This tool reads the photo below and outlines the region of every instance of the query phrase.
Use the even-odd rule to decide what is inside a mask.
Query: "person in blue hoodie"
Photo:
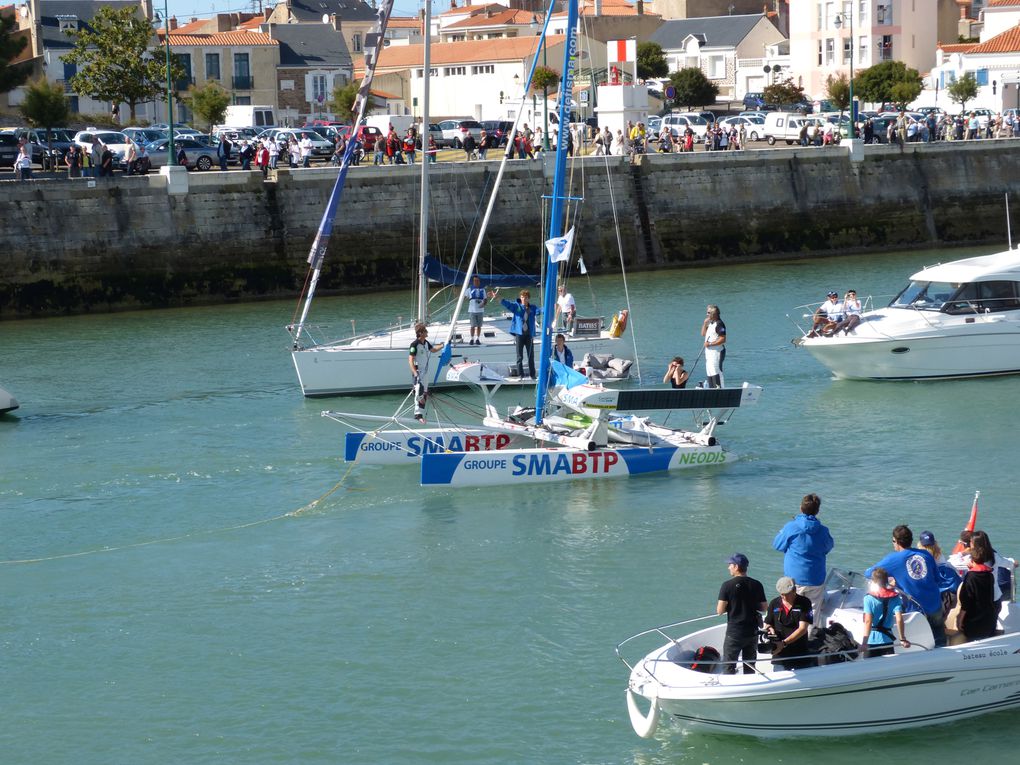
[[[516,351],[516,368],[518,377],[524,378],[523,355],[527,353],[529,375],[532,379],[536,378],[534,359],[534,337],[536,330],[536,316],[541,313],[542,309],[530,303],[530,291],[525,289],[520,291],[518,301],[514,302],[504,299],[500,301],[504,307],[513,314],[509,332],[515,337]]]
[[[784,526],[774,539],[773,547],[784,554],[784,575],[793,579],[797,585],[797,593],[806,597],[811,601],[815,625],[824,626],[822,610],[825,592],[824,584],[827,573],[826,556],[833,549],[834,541],[828,529],[816,518],[822,501],[817,494],[812,493],[803,497],[800,507],[800,514]]]

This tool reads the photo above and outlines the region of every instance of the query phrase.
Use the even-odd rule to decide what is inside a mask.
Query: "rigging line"
[[[342,477],[333,487],[316,499],[294,510],[275,516],[226,527],[196,531],[184,534],[111,547],[103,547],[75,552],[35,558],[1,560],[0,565],[12,565],[40,563],[122,551],[160,544],[165,544],[195,538],[214,535],[258,526],[296,516],[314,508],[321,502],[330,496],[343,486],[355,464],[351,463]]]
[[[615,232],[617,242],[624,287],[631,333],[632,344],[634,349],[634,363],[637,368],[637,372],[639,383],[642,378],[640,366],[640,358],[637,346],[637,334],[631,304],[624,260],[624,256],[617,209],[613,187],[613,180],[609,162],[608,155],[603,155],[605,165]]]

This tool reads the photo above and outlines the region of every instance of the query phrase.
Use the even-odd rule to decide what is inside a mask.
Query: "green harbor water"
[[[903,522],[949,543],[965,521],[975,489],[982,492],[979,524],[1005,554],[1020,554],[1016,447],[1018,378],[887,384],[834,381],[809,355],[789,344],[796,331],[786,314],[836,288],[890,298],[917,267],[970,254],[946,250],[633,274],[629,285],[644,381],[658,386],[669,357],[696,358],[705,303],[719,303],[728,328],[727,383],[751,381],[765,388],[760,406],[739,411],[718,436],[741,459],[698,472],[542,487],[422,490],[414,467],[353,469],[339,490],[292,516],[345,478],[341,427],[319,415],[327,407],[391,414],[400,396],[312,401],[301,398],[287,349],[292,303],[274,303],[0,323],[0,384],[20,398],[22,409],[0,419],[0,654],[0,763],[680,763],[917,761],[954,748],[973,760],[1007,757],[1020,731],[1015,712],[886,736],[779,742],[684,733],[669,723],[647,742],[632,733],[623,697],[628,671],[614,656],[614,645],[641,629],[707,613],[713,608],[728,554],[741,550],[770,593],[783,563],[770,541],[808,491],[823,496],[822,517],[837,541],[829,562],[860,570],[888,552],[891,527]],[[363,330],[411,312],[409,294],[320,299],[311,319]],[[573,278],[580,313],[610,314],[625,305],[619,277]]]

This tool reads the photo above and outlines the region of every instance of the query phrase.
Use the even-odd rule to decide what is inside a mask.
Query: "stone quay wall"
[[[1020,193],[1020,141],[1002,140],[866,148],[857,162],[842,148],[804,148],[683,155],[646,155],[635,165],[623,158],[588,157],[573,164],[569,195],[585,199],[583,206],[571,203],[580,248],[590,272],[614,272],[620,269],[617,230],[628,269],[650,269],[899,248],[986,243],[999,247],[1006,239],[1004,193]],[[298,295],[307,276],[307,256],[336,176],[335,168],[280,170],[275,181],[264,182],[258,172],[189,172],[187,193],[170,193],[163,176],[0,183],[0,319],[286,297]],[[319,285],[323,293],[403,288],[411,284],[417,260],[420,174],[416,167],[352,167]],[[482,253],[485,262],[511,263],[525,270],[536,271],[543,233],[543,196],[551,192],[550,167],[541,162],[513,161],[506,172]],[[470,252],[498,167],[498,161],[436,164],[432,167],[430,252],[455,265]]]

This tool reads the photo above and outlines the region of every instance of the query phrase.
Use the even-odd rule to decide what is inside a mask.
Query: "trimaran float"
[[[430,334],[437,337],[446,329],[447,323],[430,323],[428,316],[428,279],[449,280],[456,270],[443,267],[427,254],[430,164],[424,151],[421,163],[420,238],[416,293],[416,322],[343,339],[317,342],[311,339],[308,316],[319,281],[334,221],[354,150],[354,140],[348,143],[339,172],[308,257],[309,268],[304,299],[298,320],[287,327],[292,336],[292,358],[303,393],[307,397],[402,391],[407,389],[407,349],[415,339],[414,324],[420,321],[430,325]],[[455,321],[449,337],[458,344],[457,357],[489,364],[509,361],[514,353],[514,338],[509,332],[509,318],[486,316],[481,334],[482,345],[467,346],[468,320]],[[364,74],[353,110],[356,125],[362,124],[393,1],[385,0],[379,4],[375,26],[364,42]],[[588,330],[572,338],[572,348],[579,358],[587,353],[611,354],[620,337],[602,327],[598,317],[580,321]],[[430,41],[426,34],[423,49],[422,125],[427,126],[429,117]],[[479,274],[487,287],[518,287],[538,282],[523,275]],[[426,30],[430,22],[431,10],[427,2],[424,9]],[[421,132],[423,149],[427,150],[428,133],[424,128]],[[501,179],[506,165],[504,156],[496,183]],[[437,378],[434,385],[449,385],[454,383]],[[452,276],[466,284],[470,276]]]

